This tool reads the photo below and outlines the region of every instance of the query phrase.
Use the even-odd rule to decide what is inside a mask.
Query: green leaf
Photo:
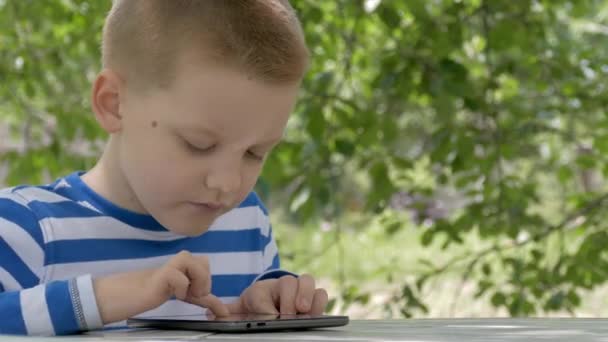
[[[492,304],[496,307],[504,306],[506,303],[506,295],[501,292],[496,292],[492,295],[491,300]]]

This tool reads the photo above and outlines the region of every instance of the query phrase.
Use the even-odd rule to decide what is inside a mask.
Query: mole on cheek
[[[151,125],[153,126],[151,127],[157,127],[158,124],[157,121],[152,121]]]

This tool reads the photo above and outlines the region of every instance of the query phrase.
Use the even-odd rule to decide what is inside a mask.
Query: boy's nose
[[[223,194],[228,193],[236,192],[241,185],[241,179],[240,174],[238,170],[232,169],[215,169],[207,174],[206,181],[206,187],[211,190],[216,190]]]

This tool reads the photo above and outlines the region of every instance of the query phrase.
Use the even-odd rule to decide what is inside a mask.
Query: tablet
[[[349,321],[348,316],[321,315],[315,316],[301,314],[295,315],[285,315],[243,314],[231,314],[233,315],[222,317],[217,317],[210,315],[188,315],[166,316],[159,316],[140,318],[130,318],[127,322],[128,327],[166,329],[195,330],[214,332],[231,332],[235,333],[286,330],[295,330],[321,328],[335,327],[347,325]]]

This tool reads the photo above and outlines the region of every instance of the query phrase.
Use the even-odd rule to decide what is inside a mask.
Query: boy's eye
[[[195,145],[184,139],[185,140],[183,140],[186,146],[190,151],[198,153],[208,152],[212,150],[215,146],[216,145],[211,145],[204,147],[200,147]]]
[[[194,153],[206,153],[210,152],[214,149],[216,145],[214,144],[209,145],[204,147],[198,146],[185,139],[181,139],[188,150]],[[249,149],[246,153],[247,157],[248,157],[256,161],[263,161],[265,157],[266,153],[260,154],[255,152]]]
[[[247,150],[247,155],[255,160],[261,161],[265,159],[263,158],[266,156],[257,154],[254,152],[249,150],[248,152]]]

